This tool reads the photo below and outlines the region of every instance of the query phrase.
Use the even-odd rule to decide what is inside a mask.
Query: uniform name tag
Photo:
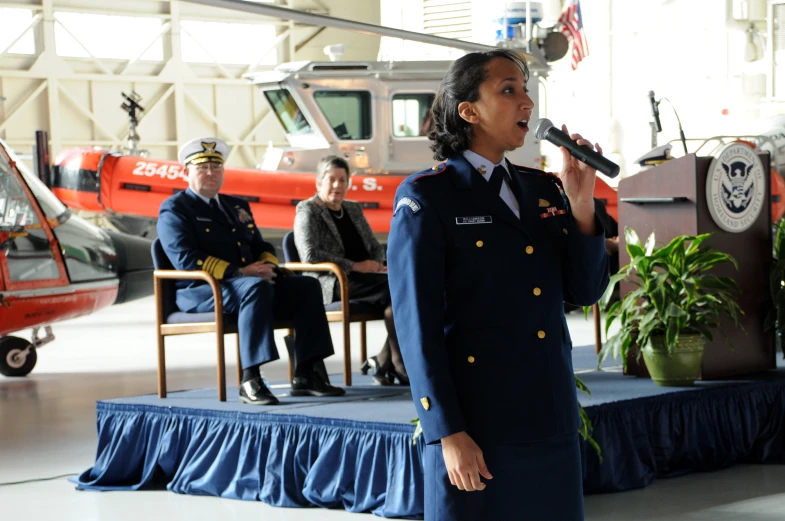
[[[459,225],[484,224],[492,223],[492,216],[470,216],[468,217],[456,217],[456,224]]]
[[[211,218],[201,217],[198,216],[196,217],[197,221],[201,221],[212,222],[212,220]]]

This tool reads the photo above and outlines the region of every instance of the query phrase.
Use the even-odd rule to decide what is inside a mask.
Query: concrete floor
[[[221,520],[332,521],[370,519],[374,516],[318,509],[280,509],[260,503],[205,497],[183,496],[164,491],[94,493],[77,491],[63,476],[80,472],[93,464],[96,444],[95,402],[102,399],[156,392],[156,367],[153,302],[149,298],[104,310],[91,316],[56,325],[56,341],[40,349],[38,365],[30,377],[19,379],[0,378],[0,520],[109,520]],[[636,520],[645,521],[708,521],[741,520],[764,521],[785,520],[785,465],[738,466],[724,471],[657,481],[647,489],[586,498],[586,521]],[[167,358],[170,390],[214,386],[214,348],[209,335],[168,340]],[[575,313],[567,317],[575,345],[585,345],[593,343],[592,324]],[[381,323],[369,324],[369,351],[373,355],[385,335]],[[271,380],[286,379],[286,359],[265,367],[265,376]],[[328,369],[335,374],[341,369],[341,358],[337,354],[329,360]],[[227,350],[227,374],[233,375],[235,361],[232,348]],[[339,346],[341,335],[334,324],[333,335]],[[357,345],[357,326],[353,326],[354,341]]]

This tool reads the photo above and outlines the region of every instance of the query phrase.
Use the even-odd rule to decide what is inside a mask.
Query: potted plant
[[[738,264],[731,255],[701,245],[713,234],[678,236],[662,247],[656,247],[653,232],[643,246],[635,231],[625,227],[626,248],[631,261],[611,277],[609,285],[601,301],[605,309],[616,282],[625,281],[635,285],[634,290],[609,307],[605,327],[606,335],[617,321],[621,329],[610,337],[600,352],[598,367],[609,354],[616,358],[621,356],[625,367],[630,348],[638,347],[638,359],[642,354],[651,377],[657,384],[665,386],[690,386],[699,375],[705,342],[712,342],[722,315],[729,315],[738,327],[739,317],[743,313],[736,300],[738,286],[732,278],[713,274],[711,270],[719,264],[730,263],[738,269]]]
[[[775,222],[773,229],[774,242],[772,254],[773,260],[769,275],[770,283],[770,291],[773,305],[767,314],[764,327],[768,329],[775,327],[777,343],[785,356],[785,342],[782,341],[785,334],[785,218]]]

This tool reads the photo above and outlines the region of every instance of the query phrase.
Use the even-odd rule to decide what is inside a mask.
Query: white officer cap
[[[197,164],[209,162],[223,163],[229,152],[229,147],[223,140],[212,137],[207,138],[201,138],[192,140],[184,144],[180,149],[178,155],[178,161],[184,165]]]

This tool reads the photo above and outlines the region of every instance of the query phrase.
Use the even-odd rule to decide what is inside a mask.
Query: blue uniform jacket
[[[461,156],[406,179],[397,190],[388,246],[388,265],[396,328],[410,381],[413,397],[427,443],[436,443],[443,437],[465,430],[479,443],[516,443],[540,440],[576,431],[579,421],[571,355],[572,346],[563,311],[563,300],[578,305],[591,305],[599,299],[610,279],[602,226],[598,220],[596,236],[585,236],[576,228],[558,178],[544,172],[510,165],[512,189],[520,204],[519,220],[476,170]]]
[[[157,231],[165,252],[175,268],[179,270],[201,270],[209,272],[218,280],[228,279],[237,275],[239,268],[260,260],[278,265],[274,247],[265,241],[255,224],[248,202],[235,197],[220,194],[221,205],[230,218],[220,212],[216,212],[188,188],[166,199],[160,207]],[[178,305],[183,309],[189,309],[188,290],[197,288],[205,283],[201,281],[178,281]],[[193,291],[193,308],[204,299],[203,291]]]

